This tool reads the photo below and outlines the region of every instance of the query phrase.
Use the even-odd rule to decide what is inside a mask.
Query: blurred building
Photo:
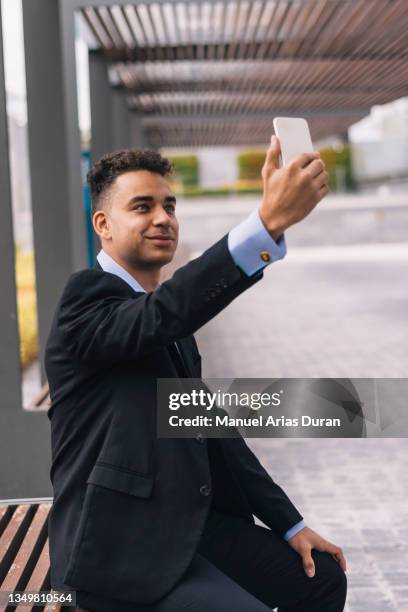
[[[369,192],[378,190],[383,191],[398,192],[408,190],[408,98],[404,97],[385,105],[372,107],[370,115],[349,128],[349,139],[352,150],[353,171],[361,191]]]

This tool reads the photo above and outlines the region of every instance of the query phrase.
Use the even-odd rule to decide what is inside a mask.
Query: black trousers
[[[186,573],[170,593],[157,603],[147,606],[132,606],[128,603],[111,601],[108,611],[105,605],[100,607],[92,593],[86,597],[84,592],[77,592],[77,603],[92,612],[268,612],[277,607],[280,612],[340,612],[344,609],[347,587],[346,575],[329,553],[312,552],[316,569],[315,577],[310,578],[305,575],[300,556],[289,546],[285,540],[268,529],[241,518],[211,510],[197,552]]]

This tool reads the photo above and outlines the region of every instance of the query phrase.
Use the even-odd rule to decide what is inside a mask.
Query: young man
[[[77,590],[77,604],[93,612],[163,612],[187,609],[192,612],[265,612],[278,606],[281,611],[339,612],[343,609],[346,595],[345,562],[342,550],[306,527],[297,509],[259,463],[242,438],[216,439],[157,439],[156,434],[156,378],[201,377],[200,356],[192,334],[226,307],[232,300],[263,277],[263,267],[285,256],[284,230],[306,216],[328,192],[328,175],[318,153],[301,155],[285,168],[278,169],[279,141],[275,140],[269,148],[262,172],[264,191],[261,207],[195,260],[180,268],[171,279],[159,285],[160,269],[172,260],[178,241],[177,203],[166,178],[172,169],[169,162],[153,151],[122,151],[105,155],[88,174],[93,206],[93,225],[102,245],[94,267],[71,275],[58,304],[46,348],[45,365],[51,393],[52,461],[51,476],[55,497],[49,523],[51,585],[56,590]],[[253,515],[258,516],[267,528],[255,524]]]

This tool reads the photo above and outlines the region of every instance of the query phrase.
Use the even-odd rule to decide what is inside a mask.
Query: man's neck
[[[110,252],[107,248],[103,247],[103,249],[112,259],[129,273],[147,292],[154,291],[159,286],[160,274],[160,268],[145,269],[141,268],[135,268],[127,262],[123,260],[115,253]]]

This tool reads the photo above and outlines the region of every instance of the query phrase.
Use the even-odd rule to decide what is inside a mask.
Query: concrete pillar
[[[19,346],[16,297],[14,243],[13,231],[11,190],[8,143],[8,133],[4,76],[2,30],[0,26],[0,190],[2,205],[2,220],[0,224],[0,255],[1,259],[0,274],[0,289],[1,293],[0,308],[0,412],[21,410],[21,392]],[[0,7],[0,25],[1,23],[1,5]]]
[[[34,242],[36,270],[40,353],[43,364],[44,349],[56,303],[70,273],[87,266],[86,230],[82,187],[80,138],[78,120],[74,38],[74,15],[67,16],[64,24],[65,36],[61,29],[62,21],[58,4],[55,0],[23,0],[23,13],[27,92],[28,126]]]
[[[138,113],[132,111],[131,118],[131,130],[132,146],[135,148],[151,148],[147,140],[146,131],[143,125],[142,118]]]
[[[112,111],[112,126],[113,130],[112,139],[112,149],[115,150],[132,147],[131,122],[131,113],[127,104],[125,92],[122,88],[112,87],[111,89]]]
[[[90,91],[91,117],[91,159],[93,164],[104,154],[112,150],[113,144],[112,113],[111,104],[111,88],[108,81],[108,77],[107,64],[103,56],[98,52],[94,51],[90,51],[89,57]]]
[[[12,221],[11,195],[9,167],[6,106],[4,79],[3,51],[1,21],[1,5],[0,8],[0,189],[2,205],[2,219],[0,225],[0,254],[1,258],[0,275],[0,390],[0,499],[4,501],[20,498],[48,497],[53,493],[49,477],[51,452],[50,447],[50,426],[45,413],[30,413],[22,409],[21,382],[14,263],[14,245]]]
[[[108,152],[133,146],[131,113],[126,102],[126,96],[123,88],[110,85],[108,75],[108,65],[102,54],[96,51],[90,51],[89,56],[90,80],[91,115],[91,125],[92,139],[91,150],[93,162],[97,161],[102,155]]]

